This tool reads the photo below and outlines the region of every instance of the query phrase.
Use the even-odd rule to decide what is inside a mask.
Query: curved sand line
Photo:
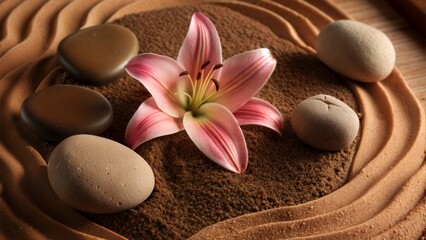
[[[195,235],[193,239],[213,238],[219,239],[298,238],[332,239],[385,237],[402,235],[408,238],[419,237],[426,225],[426,205],[425,200],[426,178],[426,165],[423,159],[425,132],[425,119],[423,110],[405,83],[396,69],[387,80],[378,84],[370,85],[350,83],[362,109],[363,119],[362,138],[350,174],[350,181],[338,190],[322,198],[300,205],[279,208],[252,214],[245,215],[209,226]],[[42,144],[33,139],[24,140],[21,136],[22,126],[15,124],[22,101],[44,83],[58,64],[53,57],[57,45],[62,38],[80,28],[114,20],[127,14],[192,3],[200,1],[175,1],[169,0],[145,2],[123,1],[91,1],[80,0],[47,2],[27,1],[17,6],[8,5],[4,8],[12,11],[0,12],[4,28],[0,45],[0,85],[2,133],[0,147],[0,190],[1,194],[0,211],[2,218],[1,237],[25,239],[34,238],[44,239],[51,238],[88,239],[95,238],[118,239],[123,238],[111,231],[89,221],[59,201],[47,202],[43,199],[55,199],[45,176],[45,161],[35,146]],[[281,0],[273,1],[266,0],[229,3],[221,1],[221,5],[260,21],[271,29],[279,36],[287,39],[314,54],[314,37],[325,24],[335,19],[349,17],[325,1],[295,1]],[[32,190],[29,183],[34,180],[45,183]]]

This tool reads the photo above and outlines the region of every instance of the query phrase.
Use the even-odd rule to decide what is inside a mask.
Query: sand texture
[[[355,83],[334,73],[319,61],[315,54],[315,39],[319,30],[335,18],[349,18],[325,1],[300,2],[296,1],[227,1],[204,4],[199,1],[161,1],[149,2],[119,1],[27,1],[22,3],[11,1],[0,3],[0,17],[2,25],[0,52],[1,139],[0,150],[0,237],[10,239],[90,239],[94,238],[117,239],[184,239],[270,239],[306,237],[321,239],[405,237],[417,239],[426,227],[426,165],[424,161],[425,117],[422,109],[396,68],[384,82],[372,84]],[[153,52],[175,57],[186,33],[193,11],[202,11],[215,23],[222,41],[224,59],[244,51],[262,47],[269,48],[278,61],[277,68],[266,86],[258,95],[276,106],[285,118],[283,138],[262,127],[242,127],[249,151],[249,167],[243,175],[237,175],[222,169],[202,155],[184,132],[150,141],[136,150],[152,166],[156,179],[155,191],[146,202],[133,209],[116,214],[104,215],[91,215],[77,212],[69,208],[56,197],[47,180],[46,161],[55,144],[41,140],[25,127],[19,117],[21,103],[34,92],[54,84],[78,84],[61,69],[55,56],[57,44],[64,37],[80,28],[106,22],[114,22],[128,27],[138,35],[141,52]],[[332,95],[347,103],[362,115],[361,133],[348,149],[333,153],[315,150],[301,143],[290,129],[289,118],[292,110],[297,103],[319,93]],[[127,122],[137,108],[149,95],[139,82],[125,76],[117,81],[103,87],[90,87],[105,95],[114,107],[114,123],[104,136],[122,143]]]

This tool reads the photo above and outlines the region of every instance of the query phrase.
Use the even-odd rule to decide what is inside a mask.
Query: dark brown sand
[[[156,179],[156,183],[154,191],[148,200],[133,209],[121,213],[106,215],[84,214],[91,220],[132,239],[177,239],[186,238],[196,233],[203,228],[217,222],[245,214],[278,207],[304,203],[326,195],[342,186],[345,182],[359,138],[347,148],[339,152],[328,152],[316,150],[302,143],[293,133],[289,123],[291,113],[297,103],[311,96],[322,93],[334,96],[358,111],[355,97],[339,76],[328,69],[313,55],[308,54],[288,41],[280,39],[259,22],[226,8],[210,5],[205,5],[197,7],[183,7],[127,16],[115,22],[131,29],[139,38],[140,52],[151,52],[176,57],[188,29],[191,15],[196,11],[200,11],[207,15],[215,24],[221,38],[224,59],[245,51],[263,47],[269,48],[278,61],[277,68],[267,84],[257,96],[270,102],[279,109],[285,118],[283,136],[263,127],[251,126],[242,127],[247,143],[249,154],[249,164],[246,172],[240,175],[226,170],[217,165],[202,154],[191,141],[184,131],[176,134],[152,140],[139,147],[136,151],[152,166]],[[127,123],[140,104],[150,95],[138,81],[127,76],[104,87],[91,87],[105,95],[112,104],[114,111],[114,123],[104,136],[123,143],[125,130]],[[61,83],[77,83],[64,74]]]

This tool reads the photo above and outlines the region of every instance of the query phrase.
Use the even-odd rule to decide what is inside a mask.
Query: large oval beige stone
[[[72,136],[62,141],[54,150],[49,158],[48,167],[48,178],[53,189],[60,199],[71,207],[82,211],[94,213],[110,213],[117,212],[131,208],[141,203],[148,198],[153,190],[155,181],[152,170],[145,160],[135,152],[123,145],[114,141],[104,138],[92,135],[86,135],[85,134]]]
[[[362,23],[350,20],[339,20],[323,28],[317,38],[316,48],[319,59],[332,69],[337,72],[349,78],[363,82],[376,82],[385,79],[392,71],[395,65],[395,59],[396,59],[394,47],[388,37],[382,32],[372,27]]]

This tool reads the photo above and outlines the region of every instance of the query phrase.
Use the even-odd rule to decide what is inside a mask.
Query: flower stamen
[[[204,77],[204,71],[205,70],[200,71],[203,73],[202,78],[202,83],[203,83],[200,89],[201,93],[202,93],[202,97],[201,101],[202,103],[206,102],[206,93],[208,85],[212,80],[216,89],[216,93],[219,89],[219,85],[217,80],[216,79],[213,81],[212,78],[215,72],[219,69],[223,67],[223,64],[219,63],[219,64],[214,65]],[[202,67],[206,67],[210,61],[207,61],[206,63],[202,65]]]
[[[217,64],[213,67],[213,71],[214,71],[223,67],[223,64],[219,63],[221,64]]]
[[[203,64],[202,63],[201,70],[204,70],[210,63],[209,59],[208,61]]]
[[[212,78],[211,79],[211,80],[214,84],[216,88],[216,92],[220,91],[219,90],[219,83],[216,79]]]
[[[192,95],[194,95],[195,91],[195,85],[193,80],[189,74],[189,72],[188,71],[184,71],[180,73],[179,76],[180,77],[185,76],[189,81],[191,85],[192,91]],[[192,101],[192,97],[191,96],[190,101]]]
[[[180,73],[179,76],[179,77],[189,75],[189,72],[188,71],[184,71]]]
[[[192,96],[185,92],[176,92],[175,95],[183,95],[187,97],[188,97],[190,103],[191,101],[192,103]]]
[[[184,71],[179,74],[179,77],[185,76],[190,82],[192,90],[192,93],[190,94],[186,92],[178,92],[174,94],[179,95],[183,95],[187,97],[188,101],[185,108],[191,111],[195,111],[197,109],[203,104],[209,101],[214,94],[219,91],[220,86],[219,85],[219,81],[213,77],[214,73],[219,69],[223,67],[223,64],[221,63],[214,65],[210,69],[206,75],[205,69],[211,64],[210,60],[209,60],[202,64],[199,71],[196,76],[196,81],[192,78],[188,71]],[[211,93],[207,95],[207,90],[210,82],[213,82],[216,91]]]

